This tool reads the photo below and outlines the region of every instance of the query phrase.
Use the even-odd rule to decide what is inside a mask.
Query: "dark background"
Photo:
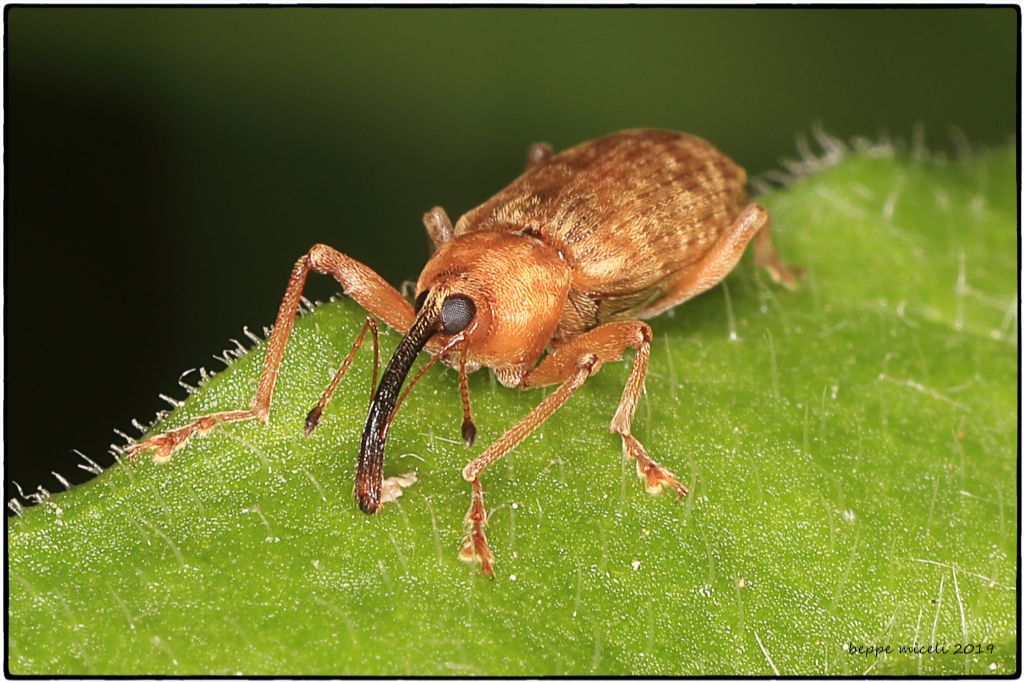
[[[247,326],[270,325],[292,263],[316,241],[327,241],[397,283],[416,276],[428,253],[420,215],[438,203],[455,219],[520,173],[528,144],[544,139],[559,149],[624,127],[659,127],[692,131],[712,141],[754,174],[770,169],[816,121],[837,137],[890,135],[908,140],[918,124],[930,148],[950,148],[952,125],[975,147],[1004,143],[1015,135],[1018,19],[1016,9],[630,9],[76,8],[8,7],[6,12],[5,175],[5,495],[12,496],[11,481],[58,490],[51,469],[74,481],[85,478],[72,447],[107,465],[114,427],[136,436],[131,418],[145,422],[165,405],[156,394],[184,396],[175,381],[184,369],[205,365]],[[336,288],[320,277],[310,289],[310,297],[327,298]]]

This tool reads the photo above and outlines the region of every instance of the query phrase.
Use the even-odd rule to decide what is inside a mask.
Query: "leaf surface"
[[[564,408],[483,477],[497,577],[490,581],[456,559],[470,493],[460,467],[539,401],[544,392],[504,390],[484,371],[469,381],[479,436],[472,452],[461,445],[457,373],[432,368],[411,395],[391,430],[384,475],[416,471],[419,481],[373,518],[359,512],[352,498],[354,460],[369,395],[370,353],[365,344],[311,439],[303,436],[303,419],[347,351],[365,315],[351,300],[327,304],[299,320],[286,353],[269,424],[236,423],[193,441],[167,465],[120,465],[8,521],[9,671],[20,674],[508,675],[1009,674],[1016,670],[1017,294],[1015,157],[1009,147],[955,164],[852,153],[836,166],[766,195],[780,253],[808,271],[801,290],[785,292],[745,261],[717,288],[653,321],[655,348],[633,430],[650,453],[691,487],[685,501],[647,495],[607,427],[628,373],[628,362],[606,365]],[[200,414],[249,404],[262,362],[262,345],[207,382],[158,427],[180,426]],[[897,647],[913,644],[948,646],[948,654],[898,653]],[[889,644],[893,652],[877,657],[848,648]],[[394,349],[398,334],[382,333],[382,356]],[[966,655],[953,652],[957,644],[980,646]]]

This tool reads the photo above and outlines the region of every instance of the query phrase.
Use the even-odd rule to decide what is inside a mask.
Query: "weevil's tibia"
[[[305,436],[309,437],[318,425],[324,409],[337,386],[352,362],[356,351],[360,348],[367,330],[371,330],[373,349],[373,369],[370,387],[370,401],[376,388],[379,363],[378,330],[374,317],[369,316],[364,323],[352,347],[329,384],[325,389],[317,404],[307,415],[305,422]]]
[[[326,245],[318,244],[296,262],[290,275],[267,346],[263,368],[256,393],[249,409],[223,412],[204,416],[185,426],[155,436],[126,448],[125,453],[132,460],[145,450],[155,450],[154,461],[165,462],[194,435],[205,433],[222,424],[253,419],[266,422],[269,416],[271,399],[286,344],[294,324],[305,282],[310,271],[332,276],[339,282],[344,293],[352,298],[371,314],[397,330],[404,332],[408,330],[415,317],[412,307],[399,293],[371,269]]]

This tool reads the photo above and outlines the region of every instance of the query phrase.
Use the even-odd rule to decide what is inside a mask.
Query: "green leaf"
[[[628,372],[628,363],[607,364],[564,408],[483,477],[497,578],[489,580],[456,559],[470,493],[460,467],[541,399],[543,392],[504,390],[484,371],[470,377],[479,444],[470,453],[459,442],[460,411],[455,372],[432,368],[413,392],[391,430],[384,474],[417,471],[419,481],[373,518],[358,512],[352,497],[354,458],[369,396],[370,354],[365,345],[312,438],[303,438],[303,420],[358,331],[365,314],[349,300],[327,304],[298,321],[280,376],[269,425],[233,424],[189,444],[167,465],[120,465],[9,520],[9,670],[16,674],[527,675],[562,674],[1012,674],[1016,669],[1017,296],[1015,155],[1009,147],[955,164],[865,152],[765,196],[782,256],[808,271],[800,291],[782,291],[744,262],[721,286],[654,321],[654,351],[634,430],[651,454],[692,488],[684,502],[646,494],[607,428]],[[213,378],[157,427],[162,431],[207,412],[248,405],[262,360],[261,346]],[[946,646],[949,653],[898,653],[912,643]],[[855,648],[887,645],[893,651],[876,658]],[[399,338],[390,331],[381,337],[385,357]]]

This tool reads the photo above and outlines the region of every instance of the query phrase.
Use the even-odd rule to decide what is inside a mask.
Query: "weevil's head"
[[[451,239],[434,254],[422,272],[417,285],[416,318],[387,365],[370,406],[360,448],[355,493],[362,511],[373,514],[380,505],[383,452],[387,432],[403,383],[419,352],[433,339],[438,339],[440,349],[454,342],[470,364],[502,368],[520,366],[539,357],[558,324],[568,294],[570,269],[555,249],[530,236],[501,232],[477,232]]]
[[[569,288],[570,268],[554,248],[531,236],[510,232],[480,231],[454,238],[437,251],[424,268],[417,283],[416,302],[418,313],[435,308],[440,322],[438,334],[444,341],[461,332],[465,333],[469,359],[474,363],[496,368],[518,365],[535,360],[546,346],[561,317]]]

